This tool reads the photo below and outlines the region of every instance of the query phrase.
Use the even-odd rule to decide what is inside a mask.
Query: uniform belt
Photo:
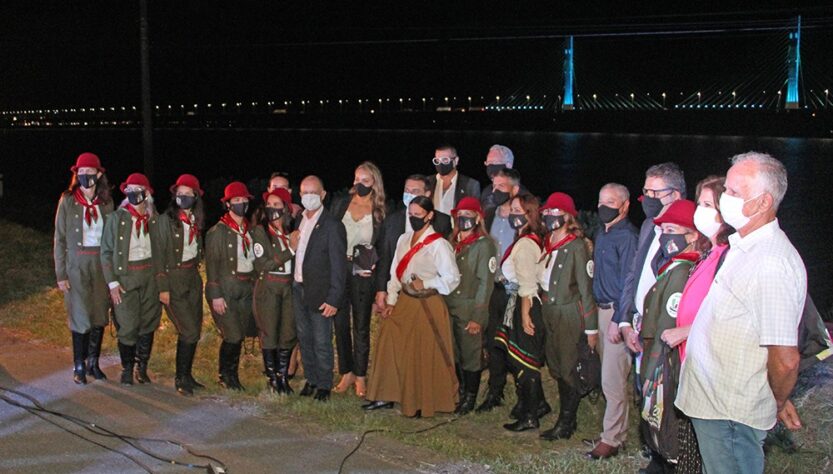
[[[613,303],[611,302],[609,303],[597,303],[597,307],[600,309],[606,310],[614,308],[613,307]]]
[[[80,255],[99,255],[100,253],[100,247],[82,247],[77,249],[77,254]]]
[[[291,274],[274,274],[270,272],[264,274],[264,278],[269,281],[279,282],[284,283],[289,283],[291,279]]]
[[[542,302],[547,303],[551,303],[555,304],[557,299],[549,297],[548,292],[542,292],[544,291],[540,292],[540,298]],[[564,305],[571,304],[571,303],[575,303],[577,301],[568,301],[560,304]]]
[[[249,273],[245,273],[247,274],[236,274],[232,276],[241,281],[251,281],[253,278],[253,274]]]
[[[182,262],[177,265],[178,270],[179,269],[191,269],[196,267],[199,261],[195,258],[184,262]]]
[[[130,264],[129,263],[127,267],[129,271],[138,271],[147,270],[152,268],[152,263],[148,262],[146,263]]]

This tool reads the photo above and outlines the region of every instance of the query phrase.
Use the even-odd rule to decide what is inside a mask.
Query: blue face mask
[[[412,199],[413,200],[416,196],[416,195],[406,192],[404,192],[402,201],[407,209]]]

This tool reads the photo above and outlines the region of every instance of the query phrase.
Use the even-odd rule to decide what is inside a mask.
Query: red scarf
[[[529,233],[522,236],[516,240],[508,247],[503,256],[501,260],[501,266],[508,259],[515,244],[523,238],[529,238],[533,240],[537,245],[540,249],[542,246],[541,238],[537,234]]]
[[[89,203],[80,188],[77,187],[73,195],[77,203],[85,208],[85,215],[84,213],[85,220],[88,226],[91,226],[93,222],[98,220],[98,212],[96,208],[100,203],[98,196],[95,197],[91,203]]]
[[[681,261],[686,261],[691,263],[695,265],[700,258],[700,254],[697,252],[684,252],[672,257],[672,259],[660,268],[657,275],[657,278],[661,277],[664,273],[674,262]]]
[[[195,222],[192,215],[191,217],[183,211],[180,211],[179,216],[179,220],[184,224],[188,225],[189,229],[189,245],[192,244],[195,238],[199,231]]]
[[[270,235],[271,235],[277,238],[283,243],[284,249],[289,249],[289,242],[287,238],[283,233],[279,233],[276,229],[273,228],[271,224],[267,225]]]
[[[478,240],[481,236],[479,232],[476,231],[461,241],[456,244],[454,249],[456,254],[458,254],[467,246],[473,243]]]
[[[128,211],[132,217],[136,219],[136,223],[135,225],[137,236],[138,237],[140,236],[142,229],[147,236],[149,227],[149,217],[147,213],[143,215],[136,210],[132,204],[127,204],[125,207]]]
[[[404,256],[397,266],[396,271],[397,279],[401,281],[403,275],[409,263],[416,253],[426,246],[443,237],[441,233],[434,233],[429,235],[422,241],[413,246]]]
[[[250,245],[250,240],[248,236],[249,228],[248,223],[244,218],[243,220],[242,231],[240,228],[230,215],[230,213],[226,213],[220,220],[231,229],[237,233],[241,236],[243,253],[247,258]]]
[[[539,261],[540,262],[546,261],[546,264],[549,265],[551,256],[552,258],[552,252],[553,252],[559,249],[577,238],[575,234],[569,234],[557,242],[553,244],[551,243],[551,239],[547,238],[545,245],[545,252]]]

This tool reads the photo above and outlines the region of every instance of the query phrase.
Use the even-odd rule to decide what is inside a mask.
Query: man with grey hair
[[[734,156],[726,178],[726,190],[720,197],[720,208],[723,219],[738,231],[729,237],[729,249],[695,318],[687,343],[687,356],[682,369],[676,406],[692,419],[706,473],[761,473],[764,469],[763,442],[767,432],[779,419],[791,430],[800,429],[801,423],[795,408],[788,398],[797,378],[800,357],[797,345],[798,326],[806,298],[807,280],[804,262],[779,225],[776,215],[787,189],[787,173],[782,163],[767,154],[751,152]]]
[[[485,212],[502,204],[495,201],[494,193],[495,188],[494,179],[495,175],[504,168],[512,169],[514,164],[514,154],[507,146],[496,144],[491,146],[488,152],[484,163],[487,175],[491,183],[485,186],[480,196],[481,204]],[[520,191],[526,192],[525,188]]]

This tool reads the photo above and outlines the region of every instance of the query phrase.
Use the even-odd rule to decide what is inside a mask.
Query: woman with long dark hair
[[[158,228],[162,253],[164,272],[157,276],[161,302],[178,332],[176,359],[175,387],[180,394],[190,396],[195,388],[205,388],[192,375],[193,362],[198,342],[200,338],[203,319],[203,282],[198,270],[202,253],[202,230],[204,226],[204,216],[203,191],[197,178],[189,174],[182,174],[170,189],[172,196],[172,200],[166,212],[160,215]]]
[[[53,253],[58,288],[63,292],[72,339],[74,368],[73,379],[77,384],[87,384],[87,373],[99,380],[107,378],[98,365],[105,326],[108,322],[109,303],[107,283],[104,278],[100,258],[100,248],[105,216],[113,212],[113,203],[110,186],[98,156],[92,153],[82,153],[70,169],[73,174],[68,189],[62,193],[56,210]]]

